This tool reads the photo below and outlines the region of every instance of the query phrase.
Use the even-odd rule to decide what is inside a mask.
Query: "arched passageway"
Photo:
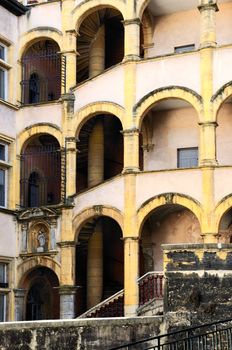
[[[98,218],[94,218],[86,222],[79,232],[76,253],[76,285],[80,287],[77,291],[77,313],[78,315],[114,294],[123,288],[124,280],[124,256],[122,234],[120,227],[114,220],[108,217],[102,217]]]
[[[198,165],[198,155],[199,135],[198,118],[197,113],[193,107],[186,101],[179,99],[168,98],[158,102],[149,109],[146,113],[141,124],[140,159],[141,169],[146,170],[156,170],[197,167]]]
[[[124,28],[122,22],[123,18],[118,10],[111,8],[106,8],[97,10],[84,19],[80,27],[79,32],[80,35],[77,39],[77,50],[80,55],[77,59],[77,84],[89,78],[96,76],[108,68],[122,61],[124,54]]]
[[[25,314],[25,320],[32,320],[55,319],[59,319],[59,292],[58,288],[60,284],[56,275],[53,271],[46,267],[38,267],[29,272],[25,277],[21,287],[26,290],[24,310]]]
[[[199,243],[202,241],[199,221],[193,213],[188,209],[180,205],[174,204],[166,204],[155,209],[146,219],[143,226],[141,235],[140,258],[140,275],[150,271],[163,271],[163,254],[161,246],[163,244]]]
[[[122,172],[123,166],[123,137],[121,132],[122,128],[120,120],[116,117],[112,115],[99,115],[88,120],[83,126],[79,134],[79,141],[77,144],[77,166],[76,185],[77,193],[85,189],[96,185]]]

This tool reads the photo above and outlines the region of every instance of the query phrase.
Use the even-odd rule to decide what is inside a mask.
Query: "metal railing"
[[[120,350],[118,349],[127,350],[149,350],[147,349],[154,350],[232,350],[232,319],[226,319],[228,320],[219,321],[198,326],[189,328],[179,331],[169,333],[158,336],[145,339],[131,343],[126,344],[115,347],[107,350]]]
[[[48,146],[38,147],[33,145],[30,150],[25,153],[21,154],[21,166],[20,187],[21,207],[25,208],[30,207],[39,207],[45,205],[54,205],[64,201],[65,191],[65,178],[64,174],[66,170],[66,163],[65,159],[66,155],[65,149]]]
[[[163,297],[163,285],[164,277],[163,272],[157,272],[153,271],[147,273],[143,276],[138,279],[139,291],[139,306],[143,305],[152,300],[156,298],[157,299],[162,299]]]
[[[21,84],[21,104],[30,104],[53,101],[59,99],[61,95],[61,89],[64,94],[66,91],[66,58],[65,56],[55,52],[40,52],[42,53],[30,54],[26,55],[22,60],[23,79],[20,84]]]

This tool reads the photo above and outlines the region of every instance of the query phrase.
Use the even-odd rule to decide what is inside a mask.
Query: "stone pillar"
[[[66,91],[62,91],[62,93],[66,93],[73,87],[76,85],[76,58],[77,54],[76,49],[76,39],[77,33],[73,28],[72,11],[75,6],[75,0],[66,0],[62,2],[61,20],[62,26],[62,30],[63,36],[61,52],[66,58]]]
[[[75,316],[75,298],[76,288],[72,286],[62,286],[59,288],[60,300],[60,319],[73,319]]]
[[[61,268],[60,285],[63,286],[69,286],[73,287],[74,286],[75,276],[74,271],[75,273],[75,251],[76,243],[73,241],[62,241],[56,244],[61,247]]]
[[[65,141],[66,141],[66,196],[68,197],[74,195],[76,192],[76,141],[75,137],[67,137]]]
[[[140,20],[139,18],[136,18],[132,19],[128,19],[123,22],[124,24],[125,37],[124,56],[124,61],[129,60],[139,60],[140,58]]]
[[[23,321],[25,318],[25,298],[26,290],[22,289],[14,289],[15,301],[15,321]]]
[[[98,222],[92,235],[90,239],[89,238],[88,249],[87,274],[87,307],[88,309],[94,306],[99,303],[102,299],[103,285],[103,237],[102,226],[100,222]]]
[[[139,239],[136,237],[124,237],[124,312],[125,316],[130,317],[136,316],[136,311],[138,307],[139,297],[138,283],[137,282],[139,275]]]
[[[205,121],[207,122],[203,122],[199,123],[200,127],[200,144],[199,165],[201,166],[212,166],[217,165],[216,154],[216,131],[217,123],[213,121],[209,122]]]
[[[100,119],[95,124],[93,128],[92,132],[89,137],[88,158],[88,185],[89,187],[94,186],[102,182],[104,178],[104,132],[103,123]]]
[[[139,130],[137,129],[128,129],[123,131],[124,139],[124,167],[123,171],[124,173],[131,172],[138,172],[139,170]]]
[[[90,50],[89,61],[89,75],[91,78],[99,74],[104,71],[105,67],[105,26],[103,23],[97,32],[95,37],[91,44]]]
[[[200,3],[199,9],[201,16],[200,47],[200,65],[201,87],[201,95],[203,100],[202,111],[200,118],[200,152],[199,163],[202,167],[202,202],[203,206],[202,225],[202,234],[205,242],[209,243],[213,243],[217,240],[215,232],[214,197],[214,166],[217,165],[216,156],[216,124],[214,119],[213,106],[211,100],[213,93],[213,57],[216,44],[216,35],[215,14],[218,9],[217,6],[216,1],[208,0],[201,0]]]

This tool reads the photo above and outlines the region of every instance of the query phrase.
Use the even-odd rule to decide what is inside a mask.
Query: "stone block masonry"
[[[150,337],[160,334],[162,325],[163,317],[155,317],[124,318],[98,319],[92,319],[60,321],[42,321],[30,322],[4,323],[0,324],[0,349],[3,350],[106,350],[112,347]]]
[[[167,330],[172,331],[187,327],[231,318],[232,314],[232,244],[183,244],[181,245],[163,245],[165,260],[165,295],[164,308]]]

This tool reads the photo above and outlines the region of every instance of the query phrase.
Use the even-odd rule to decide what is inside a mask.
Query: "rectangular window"
[[[5,70],[4,70],[0,68],[0,97],[1,99],[5,99],[5,84],[6,86],[5,81]]]
[[[5,186],[5,170],[1,169],[0,170],[0,206],[5,206],[5,193],[6,189]]]
[[[186,168],[197,167],[198,165],[198,149],[197,147],[193,147],[191,148],[186,148],[178,149],[177,152],[177,167],[180,168]]]
[[[4,50],[6,50],[5,46],[4,46],[0,44],[0,59],[5,60],[6,59],[5,55],[6,57],[6,51]]]
[[[177,53],[182,53],[192,51],[196,50],[195,49],[195,44],[188,44],[190,45],[179,46],[174,48],[174,52]]]
[[[6,145],[2,144],[0,144],[0,160],[6,161],[7,160],[6,149]]]
[[[3,263],[0,263],[0,288],[6,288],[8,287],[7,278],[7,264]]]
[[[6,295],[1,293],[0,296],[0,322],[2,322],[6,321]]]

